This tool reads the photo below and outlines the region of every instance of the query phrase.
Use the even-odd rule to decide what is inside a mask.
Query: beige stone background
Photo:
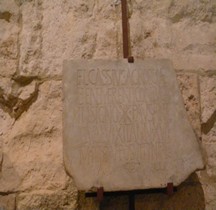
[[[108,59],[115,59],[122,58],[121,12],[120,1],[116,0],[0,0],[0,208],[10,210],[46,210],[59,209],[97,210],[98,206],[94,199],[85,199],[83,193],[78,193],[72,179],[67,176],[63,165],[62,140],[62,65],[63,59],[74,59],[78,58],[89,59],[99,58]],[[174,195],[170,197],[164,194],[140,195],[136,197],[136,210],[216,210],[216,61],[216,0],[128,0],[129,5],[132,55],[136,58],[168,58],[172,60],[180,82],[180,86],[189,118],[195,130],[201,145],[206,165],[204,170],[194,174],[180,186]],[[127,201],[126,197],[105,199],[106,210],[127,210]]]

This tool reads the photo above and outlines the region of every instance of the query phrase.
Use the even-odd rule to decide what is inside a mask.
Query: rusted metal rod
[[[128,13],[127,0],[121,0],[122,14],[122,26],[123,42],[123,56],[124,58],[128,58],[129,56],[129,36],[128,19]]]

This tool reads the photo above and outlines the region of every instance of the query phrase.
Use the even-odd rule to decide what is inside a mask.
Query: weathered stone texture
[[[215,183],[214,181],[216,176],[216,158],[215,154],[216,150],[216,79],[215,75],[209,75],[203,76],[204,75],[200,76],[200,87],[201,109],[201,115],[202,125],[201,123],[202,131],[203,151],[204,151],[206,158],[206,171],[205,171],[201,173],[201,176],[205,181],[204,185],[203,183],[203,188],[205,192],[205,196],[208,209],[214,209],[216,204],[214,201],[213,196],[214,198],[216,192]]]
[[[8,195],[0,196],[0,209],[3,210],[15,210],[16,208],[16,196],[15,194],[12,194]]]
[[[211,75],[200,76],[200,87],[201,109],[201,121],[203,148],[203,152],[205,153],[206,161],[206,170],[201,173],[201,181],[203,178],[203,188],[205,193],[206,205],[208,210],[213,210],[216,206],[215,200],[216,190],[215,184],[216,170],[216,158],[215,154],[216,150],[216,75]]]
[[[63,165],[61,153],[62,149],[61,139],[62,141],[61,132],[62,128],[61,121],[61,82],[45,82],[40,86],[38,96],[36,101],[14,124],[10,132],[5,135],[5,144],[4,149],[20,176],[24,178],[20,184],[19,189],[30,189],[34,188],[39,189],[53,189],[63,187],[66,181],[66,176]]]
[[[14,0],[3,0],[1,1],[0,2],[0,76],[12,76],[15,72],[17,68],[18,56],[18,39],[19,29],[20,31],[18,20],[19,22],[19,8],[17,4]]]
[[[214,76],[201,76],[200,79],[201,102],[202,130],[202,136],[204,147],[204,151],[206,152],[207,158],[207,172],[209,176],[215,176],[216,174],[216,164],[215,157],[216,135],[216,76],[212,75]]]
[[[216,194],[216,185],[214,181],[212,182],[208,182],[202,183],[202,187],[204,191],[205,196],[205,200],[206,206],[205,210],[214,210],[216,205],[216,198],[215,200]]]
[[[38,191],[34,191],[30,193],[22,193],[17,196],[17,210],[24,210],[35,209],[46,210],[50,209],[55,210],[75,210],[76,208],[76,201],[77,199],[76,194],[72,193],[69,191],[60,191],[54,192],[56,191],[49,191],[42,190]]]
[[[24,84],[20,81],[11,81],[8,79],[2,79],[2,84],[0,84],[0,107],[6,112],[13,118],[18,119],[22,114],[24,112],[28,109],[30,105],[34,102],[37,97],[38,91],[38,85],[37,81],[27,81],[27,84],[24,83]]]
[[[202,132],[207,133],[209,129],[210,130],[213,125],[215,121],[216,103],[216,75],[211,75],[213,76],[201,76],[200,79],[201,100],[202,121],[202,124],[211,124],[209,128],[207,125],[203,127],[204,131]],[[206,122],[213,117],[215,119],[212,119],[212,122]]]
[[[177,79],[179,80],[179,84],[180,88],[184,101],[184,103],[188,116],[193,128],[199,138],[201,135],[200,116],[200,105],[199,92],[199,88],[198,75],[193,73],[178,73]]]
[[[30,76],[34,76],[38,74],[41,71],[40,64],[41,53],[42,41],[41,31],[42,27],[41,23],[42,17],[42,10],[41,6],[42,2],[37,0],[35,1],[25,1],[20,4],[20,9],[22,18],[21,19],[21,26],[19,38],[20,55],[19,60],[18,73],[21,75]]]
[[[216,177],[216,160],[215,162],[216,156],[216,144],[206,143],[207,144],[203,144],[204,153],[205,152],[207,157],[206,158],[206,172],[208,176],[212,179],[212,178],[215,179]]]
[[[150,2],[142,1],[137,1],[132,3],[131,9],[132,11],[130,23],[131,30],[132,48],[133,55],[142,58],[147,57],[168,58],[172,59],[175,69],[188,69],[192,70],[205,69],[215,69],[216,63],[215,58],[215,36],[216,32],[215,13],[215,2],[213,1],[200,2],[190,1],[177,1],[171,0],[159,2],[155,0]],[[209,20],[205,22],[205,16]]]
[[[89,58],[122,58],[121,15],[120,1],[101,0],[97,1],[91,0],[67,0],[63,1],[55,0],[0,0],[0,7],[0,160],[0,193],[23,191],[19,195],[18,209],[62,209],[66,198],[67,191],[63,190],[67,184],[69,179],[64,170],[62,152],[62,106],[61,83],[62,61],[66,59]],[[133,0],[129,2],[132,53],[135,58],[169,58],[174,62],[174,69],[181,70],[179,77],[182,92],[189,117],[198,136],[200,136],[200,127],[202,127],[202,138],[207,170],[201,172],[199,177],[204,195],[205,209],[210,210],[216,209],[215,197],[216,195],[215,176],[216,161],[214,152],[216,137],[215,120],[215,99],[216,41],[216,0],[196,1],[179,0],[153,1]],[[142,197],[137,200],[138,209],[145,209],[145,206],[162,208],[158,203],[154,205],[155,201],[160,200],[162,195],[151,195],[146,199]],[[97,210],[97,204],[92,200],[88,203],[85,198],[80,204],[79,209]],[[177,194],[175,202],[169,198],[166,207],[171,209],[178,205],[182,207],[184,202],[181,196]],[[68,208],[75,208],[74,200],[68,199]],[[193,187],[188,193],[195,194],[199,191]],[[126,205],[124,200],[118,205],[118,210]],[[111,198],[111,210],[116,207]],[[71,193],[77,191],[72,183]],[[56,198],[62,198],[62,202],[55,202]]]

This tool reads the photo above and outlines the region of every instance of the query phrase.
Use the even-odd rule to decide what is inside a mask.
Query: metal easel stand
[[[173,183],[167,183],[167,187],[165,188],[150,189],[140,190],[124,191],[108,192],[104,192],[104,191],[103,187],[98,188],[97,191],[98,192],[91,193],[87,193],[84,195],[88,198],[89,197],[96,197],[98,202],[99,202],[99,209],[102,210],[103,210],[104,205],[103,203],[104,197],[117,196],[125,196],[127,195],[129,199],[128,206],[128,210],[136,210],[135,207],[135,199],[136,195],[145,194],[149,194],[164,193],[168,195],[169,196],[173,195],[177,190],[177,187],[175,187],[174,188]]]
[[[135,210],[135,199],[136,195],[141,194],[163,193],[165,193],[170,196],[173,195],[174,191],[178,191],[176,187],[174,187],[173,183],[167,183],[167,187],[165,188],[152,189],[140,190],[125,191],[109,192],[104,192],[104,191],[103,187],[98,188],[96,193],[86,193],[85,196],[88,197],[97,197],[97,201],[99,202],[99,210],[103,210],[103,203],[104,197],[113,196],[120,196],[127,195],[129,199],[128,205],[128,209],[131,210]],[[134,57],[130,55],[130,43],[129,38],[130,40],[129,32],[128,13],[127,0],[121,0],[122,14],[122,21],[123,41],[123,58],[126,58],[128,61],[128,63],[134,63]]]

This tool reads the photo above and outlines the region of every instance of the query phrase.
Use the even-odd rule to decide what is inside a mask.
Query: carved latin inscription
[[[154,80],[149,81],[144,72],[133,69],[106,69],[102,68],[80,69],[75,70],[75,74],[77,91],[77,106],[71,108],[72,116],[76,124],[76,130],[82,130],[79,135],[81,143],[77,149],[80,150],[79,163],[85,167],[93,168],[97,171],[101,170],[102,161],[106,160],[108,164],[111,159],[120,164],[122,168],[129,172],[136,172],[135,168],[140,166],[142,160],[149,159],[157,163],[156,168],[165,168],[165,162],[156,161],[160,152],[161,147],[165,148],[166,144],[162,144],[167,138],[165,116],[156,114],[161,110],[165,110],[169,107],[164,100],[157,104],[158,97],[161,93],[160,78],[155,75]],[[154,89],[155,94],[142,94],[148,92],[148,88]],[[159,65],[157,69],[157,74],[161,74]],[[74,147],[78,147],[76,141]],[[150,132],[155,129],[157,132]],[[108,155],[112,154],[112,158]],[[152,148],[150,150],[145,148]]]
[[[176,137],[174,133],[169,129],[176,129],[178,122],[175,118],[186,117],[180,97],[174,74],[168,61],[162,63],[158,62],[138,62],[137,65],[124,62],[114,62],[111,66],[108,62],[96,61],[88,61],[85,66],[82,62],[65,63],[66,72],[64,76],[65,109],[64,114],[65,121],[64,128],[65,132],[64,136],[65,140],[65,156],[66,164],[77,182],[78,188],[87,190],[93,187],[105,187],[109,190],[117,190],[141,188],[158,187],[165,185],[163,181],[157,180],[157,175],[150,177],[144,182],[143,176],[148,176],[159,173],[163,180],[168,179],[178,179],[171,175],[167,176],[167,170],[169,174],[171,170],[167,165],[167,160],[170,154],[166,153],[171,149]],[[131,182],[127,183],[126,179],[134,179],[138,179]],[[179,102],[181,109],[174,109]],[[176,159],[174,165],[181,162],[183,161]],[[189,134],[194,138],[192,129]],[[187,121],[187,130],[191,129]],[[198,164],[202,165],[201,157]]]

